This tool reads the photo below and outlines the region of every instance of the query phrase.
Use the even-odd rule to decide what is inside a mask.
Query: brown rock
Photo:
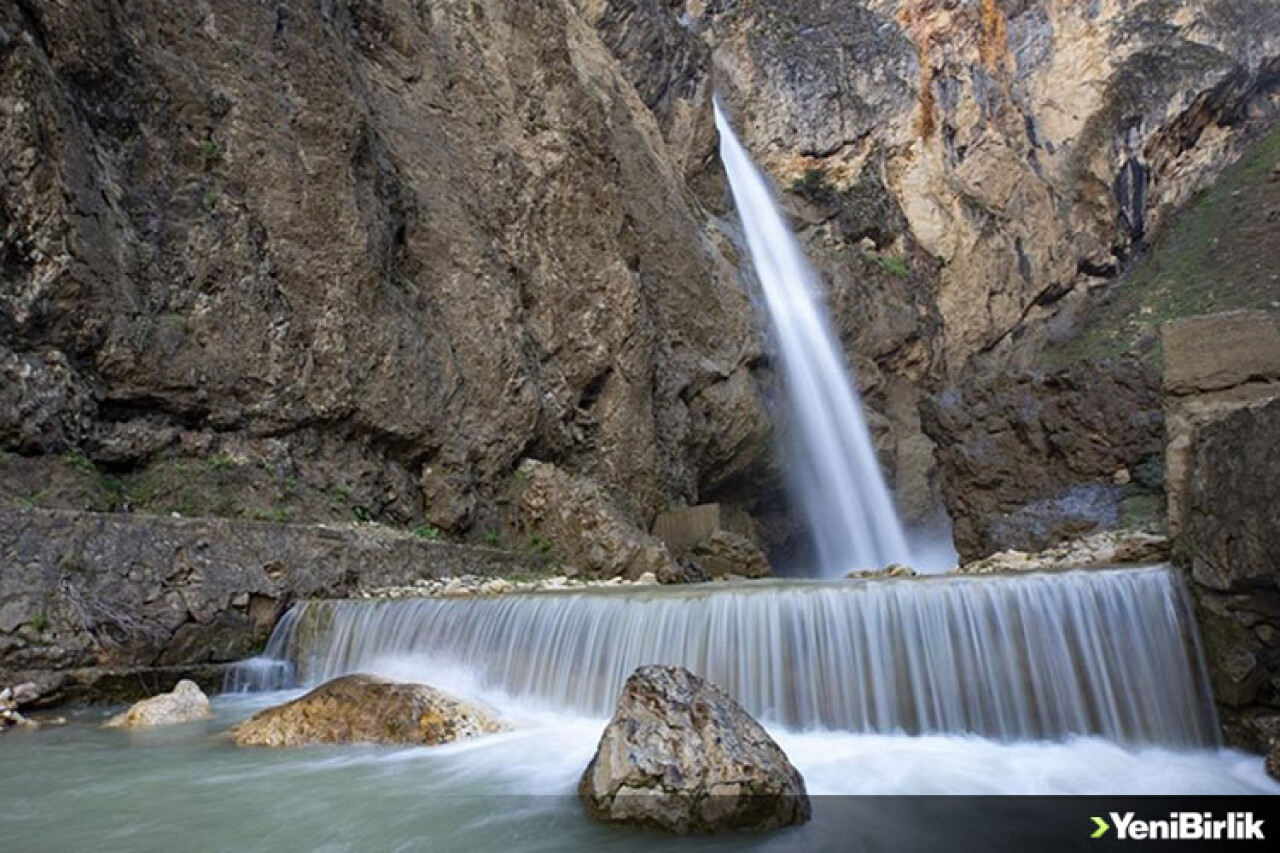
[[[261,711],[233,729],[233,740],[240,746],[292,747],[314,744],[359,743],[437,745],[500,731],[503,726],[486,711],[467,704],[429,686],[396,682],[368,675],[357,674],[337,678],[286,704]]]
[[[186,723],[209,718],[212,714],[208,698],[194,682],[182,679],[175,687],[172,692],[158,695],[135,704],[125,712],[111,718],[103,726],[114,728],[141,728]]]
[[[768,559],[749,537],[727,530],[718,530],[709,537],[682,554],[682,558],[694,563],[703,574],[712,578],[733,575],[748,578],[758,578],[768,576],[771,570]]]
[[[642,666],[628,679],[615,711],[580,782],[578,794],[590,816],[599,820],[653,827],[680,834],[740,830],[770,830],[807,821],[812,813],[802,777],[764,729],[720,688],[680,667]]]
[[[1168,322],[1162,329],[1164,361],[1164,385],[1166,393],[1178,395],[1226,389],[1249,382],[1280,381],[1280,313],[1259,311],[1234,311]]]
[[[607,578],[619,576],[634,580],[649,571],[661,578],[671,576],[678,569],[666,546],[627,517],[598,484],[588,479],[572,475],[551,464],[525,459],[519,467],[518,523],[522,530],[545,537],[559,558],[590,576]]]

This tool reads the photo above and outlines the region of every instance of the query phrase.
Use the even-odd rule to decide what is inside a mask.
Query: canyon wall
[[[1268,0],[861,0],[642,0],[199,2],[22,0],[0,4],[0,488],[14,504],[291,520],[366,517],[473,538],[531,536],[508,499],[522,459],[536,459],[596,483],[638,529],[667,507],[714,501],[751,512],[777,560],[804,550],[773,461],[773,374],[716,154],[710,98],[722,91],[747,144],[769,172],[823,279],[882,454],[909,522],[936,522],[944,495],[970,554],[983,550],[996,517],[1141,462],[1148,443],[1135,434],[1132,454],[1057,466],[1066,482],[1037,477],[970,502],[973,433],[946,421],[946,400],[980,396],[1010,371],[1035,371],[1041,348],[1063,334],[1178,206],[1212,178],[1273,113],[1280,58],[1280,10]]]

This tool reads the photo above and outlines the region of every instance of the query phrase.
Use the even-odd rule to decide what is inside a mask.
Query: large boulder
[[[174,688],[172,692],[158,695],[135,704],[126,711],[113,717],[105,723],[105,727],[134,728],[159,726],[186,723],[209,718],[212,714],[208,698],[195,682],[183,678]]]
[[[314,744],[364,743],[438,745],[500,731],[502,725],[485,710],[466,704],[430,686],[397,682],[369,675],[355,674],[334,679],[293,701],[257,713],[233,730],[233,740],[240,746],[290,747]]]
[[[658,828],[677,833],[775,829],[809,820],[811,808],[802,777],[764,728],[719,687],[680,667],[650,665],[638,668],[628,679],[616,709],[579,784],[579,795],[589,815],[598,820]]]
[[[661,578],[678,574],[678,567],[664,543],[646,532],[625,514],[593,480],[566,472],[555,465],[526,458],[518,468],[519,495],[517,501],[518,523],[521,529],[533,536],[543,537],[559,557],[589,576],[602,578],[623,577],[635,580],[648,571]]]

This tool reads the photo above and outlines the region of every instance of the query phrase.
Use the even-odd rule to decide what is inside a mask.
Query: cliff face
[[[718,499],[768,516],[778,510],[771,458],[768,351],[740,274],[711,115],[712,92],[723,91],[749,147],[772,174],[827,286],[844,343],[870,402],[876,438],[909,518],[929,517],[938,491],[935,441],[953,494],[966,487],[946,430],[923,430],[920,405],[947,386],[989,383],[1007,369],[1028,366],[1173,209],[1232,159],[1255,120],[1271,115],[1280,69],[1280,10],[1268,0],[860,0],[533,0],[529,2],[202,2],[21,0],[0,5],[0,444],[0,487],[21,502],[291,518],[370,516],[479,535],[496,527],[519,459],[538,458],[600,482],[639,526],[666,505]]]
[[[25,2],[0,9],[0,161],[6,163],[0,213],[5,249],[0,307],[6,403],[0,431],[9,450],[55,455],[77,447],[108,476],[121,474],[118,501],[164,508],[185,486],[158,475],[150,496],[144,475],[173,455],[213,456],[244,477],[226,488],[224,513],[279,511],[303,516],[358,511],[403,522],[424,520],[448,531],[489,523],[483,512],[523,455],[553,458],[603,482],[642,521],[670,502],[694,500],[767,461],[769,425],[757,388],[761,353],[753,315],[725,246],[686,188],[651,116],[592,30],[561,1],[460,3]]]

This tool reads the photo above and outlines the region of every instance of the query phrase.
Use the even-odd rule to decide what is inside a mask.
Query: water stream
[[[1017,577],[953,577],[904,582],[779,582],[747,585],[511,595],[482,600],[314,601],[297,605],[271,639],[278,662],[253,661],[248,673],[296,671],[301,685],[316,684],[345,673],[369,671],[402,676],[462,669],[475,681],[466,688],[494,691],[555,711],[606,717],[628,675],[642,663],[685,665],[725,688],[756,716],[787,729],[890,733],[975,734],[1006,741],[1098,734],[1122,743],[1201,746],[1217,742],[1214,713],[1182,586],[1172,569],[1157,568],[1036,574]],[[228,686],[251,681],[234,670]]]

